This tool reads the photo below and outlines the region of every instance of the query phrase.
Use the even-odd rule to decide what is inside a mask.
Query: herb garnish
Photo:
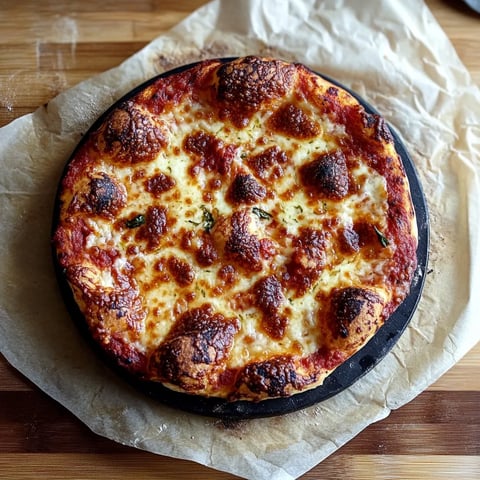
[[[252,210],[253,213],[257,215],[260,219],[267,219],[267,220],[272,218],[272,215],[258,207],[253,207]]]
[[[294,206],[295,209],[296,210],[300,213],[303,213],[303,207],[301,205],[298,205]]]
[[[126,221],[125,224],[127,228],[136,228],[144,224],[145,222],[145,216],[141,214],[138,215],[131,219]]]
[[[213,227],[215,223],[215,220],[211,212],[203,205],[202,204],[201,208],[203,212],[202,216],[203,226],[204,230],[208,233]]]
[[[374,229],[380,242],[380,243],[384,248],[388,246],[390,242],[389,241],[379,229],[375,226],[374,225]]]

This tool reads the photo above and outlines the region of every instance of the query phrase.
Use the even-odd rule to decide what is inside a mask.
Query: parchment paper
[[[93,431],[122,443],[164,455],[185,458],[250,479],[292,479],[300,476],[366,427],[415,397],[464,355],[479,340],[478,315],[480,309],[479,206],[480,95],[453,48],[425,5],[419,1],[341,1],[285,0],[277,3],[254,1],[214,1],[197,11],[167,34],[160,37],[118,67],[64,92],[34,113],[18,119],[0,130],[1,302],[0,344],[2,353],[20,371],[85,422]],[[65,161],[87,128],[102,111],[131,88],[162,71],[200,58],[248,54],[275,56],[304,63],[354,89],[379,110],[403,138],[419,172],[429,202],[431,222],[431,261],[423,297],[411,324],[391,353],[376,368],[346,391],[313,407],[289,415],[226,425],[220,421],[179,412],[156,403],[135,392],[105,368],[79,336],[61,300],[51,265],[49,238],[54,192]]]

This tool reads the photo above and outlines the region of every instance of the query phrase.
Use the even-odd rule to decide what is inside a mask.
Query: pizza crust
[[[336,368],[364,345],[407,296],[416,266],[416,223],[407,179],[388,127],[380,116],[367,113],[354,97],[302,66],[268,58],[246,57],[230,61],[209,60],[172,75],[161,76],[111,109],[98,126],[87,133],[68,164],[59,189],[58,210],[53,241],[57,260],[93,340],[112,362],[141,382],[156,382],[182,393],[254,401],[293,395],[319,385]]]

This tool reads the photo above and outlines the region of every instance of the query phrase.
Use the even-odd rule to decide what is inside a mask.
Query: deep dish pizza
[[[110,360],[139,381],[156,382],[179,392],[230,400],[259,400],[292,395],[318,386],[334,370],[365,345],[407,296],[416,266],[417,230],[407,179],[388,127],[380,116],[366,112],[354,97],[301,65],[252,56],[229,61],[209,60],[154,80],[117,104],[87,133],[68,164],[60,184],[53,242],[57,262],[93,339]]]

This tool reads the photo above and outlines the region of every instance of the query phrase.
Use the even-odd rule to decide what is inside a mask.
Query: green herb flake
[[[208,234],[215,224],[215,220],[211,212],[203,205],[202,204],[201,208],[203,212],[202,217],[203,227],[204,229]]]
[[[261,219],[263,219],[268,220],[272,218],[272,215],[264,210],[258,207],[253,207],[251,211]]]
[[[297,209],[297,212],[302,213],[303,213],[303,207],[301,205],[297,205],[295,206],[294,207],[296,211]]]
[[[374,229],[376,233],[380,243],[382,246],[382,247],[386,248],[390,243],[389,241],[381,231],[375,226],[374,225]]]
[[[131,219],[126,221],[125,224],[127,228],[137,228],[145,223],[145,216],[141,214],[138,215]]]

